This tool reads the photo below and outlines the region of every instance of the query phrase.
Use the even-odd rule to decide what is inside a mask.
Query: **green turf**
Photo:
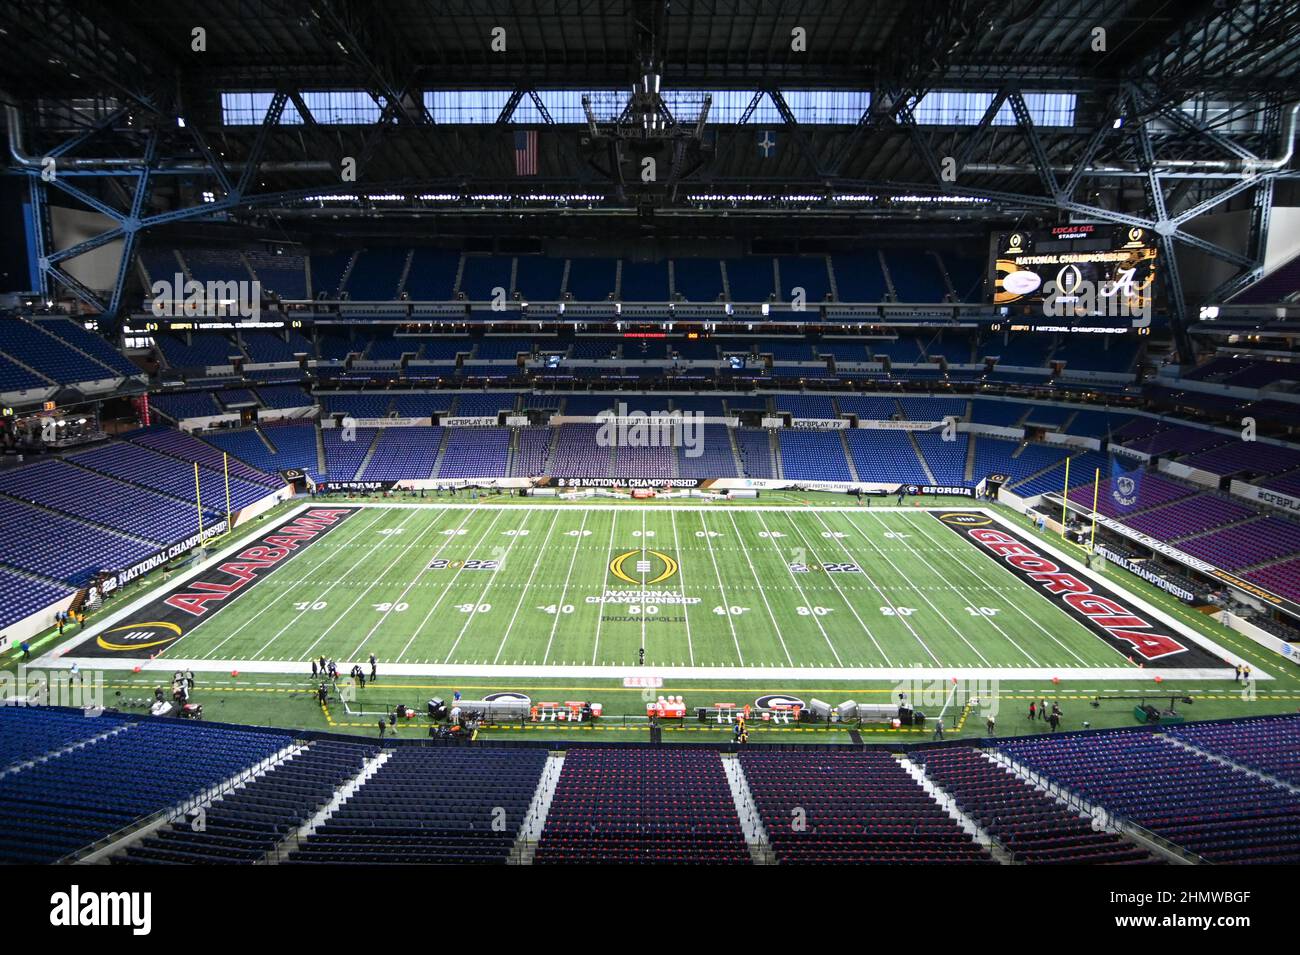
[[[171,646],[164,657],[300,663],[321,655],[349,662],[374,654],[386,663],[634,666],[643,647],[646,665],[708,667],[1097,667],[1129,665],[1125,657],[924,511],[856,508],[831,511],[640,507],[631,504],[615,509],[484,507],[365,508]],[[611,564],[628,554],[619,567],[630,581],[618,578]]]
[[[907,620],[936,654],[974,657],[970,649],[941,618],[945,615],[987,659],[1016,651],[985,619],[962,619],[965,605],[997,607],[999,625],[1043,664],[1072,665],[1067,647],[1094,665],[1124,665],[1114,651],[926,514],[909,507],[857,507],[842,495],[791,492],[765,496],[758,504],[789,503],[786,513],[757,512],[746,502],[714,505],[702,514],[659,502],[603,512],[575,503],[560,510],[531,508],[526,500],[493,495],[471,514],[463,534],[442,536],[438,531],[459,525],[465,513],[417,507],[364,511],[295,557],[190,637],[215,660],[237,660],[297,619],[284,635],[309,646],[349,605],[353,607],[317,650],[344,658],[379,623],[371,638],[399,650],[416,631],[406,660],[443,659],[462,631],[456,658],[540,660],[550,642],[548,661],[590,662],[596,635],[573,619],[596,614],[584,598],[597,595],[608,579],[610,541],[659,550],[680,560],[680,574],[664,585],[701,599],[698,605],[661,607],[660,618],[690,616],[690,641],[684,624],[645,624],[647,659],[676,662],[685,647],[698,663],[735,661],[737,641],[748,663],[779,663],[781,642],[807,667],[832,657],[830,645],[856,663],[879,659],[881,650],[896,662],[921,663],[927,658],[906,624],[880,613],[880,606],[917,608]],[[1170,695],[1194,697],[1179,709],[1191,720],[1295,711],[1300,707],[1300,670],[1136,577],[1111,569],[1110,579],[1277,679],[1260,683],[1252,696],[1226,680],[1177,684],[1086,679],[1000,681],[998,735],[1046,731],[1024,718],[1029,698],[1061,700],[1067,729],[1134,725],[1133,704],[1144,698],[1165,706]],[[517,690],[538,699],[603,701],[608,715],[599,727],[517,727],[486,730],[487,737],[644,739],[644,691],[626,689],[619,678],[386,676],[359,694],[357,711],[422,700],[458,689],[471,698],[495,691]],[[211,719],[374,735],[374,718],[316,704],[307,664],[268,649],[266,659],[287,659],[283,673],[232,673],[220,664],[200,673],[197,697]],[[895,691],[894,681],[808,679],[778,686],[739,673],[732,679],[668,679],[658,692],[684,695],[691,706],[784,691],[829,700],[885,701]],[[422,571],[434,551],[446,544],[445,556],[468,557],[480,538],[510,552],[501,571]],[[109,706],[149,695],[158,675],[111,670],[104,675]],[[640,647],[642,620],[603,621],[599,640],[606,660]],[[753,741],[847,742],[848,729],[754,728]],[[837,557],[863,565],[863,575],[790,574],[787,557],[831,562]],[[675,742],[724,741],[729,729],[692,722],[669,730]],[[109,613],[165,585],[157,572],[113,599]],[[920,742],[929,735],[871,726],[860,731],[866,741]],[[985,735],[983,719],[973,714],[955,730],[961,709],[947,711],[948,735]],[[240,528],[231,540],[263,533],[298,503]],[[407,590],[405,611],[375,611],[373,603],[392,602],[414,579],[430,583]],[[809,604],[834,608],[816,623],[791,608]],[[1040,536],[1009,508],[992,506],[1030,538]],[[487,613],[460,613],[455,603],[493,603]],[[1049,627],[1064,645],[1046,639],[1021,611]],[[420,719],[399,729],[402,736],[422,735],[428,727]],[[299,612],[291,603],[325,600],[326,610]],[[57,643],[52,633],[35,640],[38,655]],[[838,513],[811,513],[806,505],[844,505]],[[749,607],[738,616],[712,613],[723,605]],[[549,605],[574,605],[573,614],[546,614]],[[17,651],[0,656],[0,667],[14,668]],[[415,628],[444,590],[448,593],[422,626]],[[406,521],[401,535],[377,533]],[[429,544],[410,546],[421,528]],[[526,536],[498,534],[511,528],[529,530]],[[1092,706],[1097,695],[1119,697]],[[695,537],[696,530],[724,536]]]

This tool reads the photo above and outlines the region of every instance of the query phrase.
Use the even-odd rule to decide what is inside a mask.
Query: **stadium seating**
[[[1169,729],[1169,735],[1205,751],[1230,759],[1234,762],[1296,786],[1300,786],[1300,718],[1290,715],[1236,721],[1185,725]]]
[[[195,498],[195,477],[192,463],[130,442],[118,442],[71,456],[69,461],[113,478],[154,490],[194,505]],[[269,475],[262,475],[263,480],[256,484],[237,477],[238,472],[249,467],[232,458],[230,484],[231,507],[238,510],[270,494],[272,483],[280,480]],[[203,462],[199,472],[201,497],[204,502],[221,502],[223,513],[226,496],[225,480],[220,471],[220,453],[207,445],[203,446],[217,458],[216,470],[209,469],[207,460]]]
[[[120,378],[126,375],[137,374],[138,370],[120,358],[107,365],[69,342],[72,333],[56,334],[52,326],[30,321],[20,317],[0,316],[0,351],[53,382],[68,384]],[[61,330],[72,324],[63,319]]]
[[[510,477],[531,477],[541,475],[545,470],[554,433],[553,429],[546,427],[529,427],[518,430],[518,446],[511,464]]]
[[[193,506],[162,494],[113,479],[59,460],[44,460],[0,474],[0,494],[79,518],[84,521],[137,537],[160,546],[181,539],[197,531],[197,515]]]
[[[735,458],[727,428],[722,425],[706,424],[694,430],[699,442],[698,453],[694,452],[683,443],[677,450],[677,475],[686,478],[738,477]]]
[[[807,753],[742,750],[740,760],[755,804],[778,861],[783,864],[836,864],[923,863],[940,864],[989,863],[993,860],[930,797],[888,752],[870,749],[851,752]],[[792,826],[795,810],[801,810],[805,827]]]
[[[1213,863],[1293,863],[1300,860],[1300,803],[1294,794],[1256,776],[1233,769],[1148,732],[1120,731],[1016,740],[1002,744],[1001,750],[1036,773],[1123,818],[1132,820]]]
[[[1278,517],[1269,516],[1243,523],[1178,541],[1178,549],[1223,569],[1238,571],[1244,568],[1285,557],[1300,550],[1300,524]]]
[[[444,428],[415,426],[380,429],[373,446],[374,450],[363,471],[358,472],[356,480],[392,481],[430,478],[444,437]],[[329,464],[330,474],[334,478],[333,464]],[[358,432],[358,444],[364,440]]]
[[[193,813],[133,844],[110,860],[115,864],[252,864],[260,862],[334,796],[336,789],[357,775],[378,747],[369,744],[316,740],[250,782],[221,796],[204,810],[202,827],[193,826]]]
[[[538,785],[547,756],[544,750],[522,749],[398,747],[388,760],[321,826],[290,854],[286,864],[500,864],[506,860]]]
[[[262,385],[255,390],[262,405],[269,409],[282,409],[310,407],[316,403],[314,398],[299,385]]]
[[[289,735],[272,731],[234,730],[170,721],[144,721],[124,724],[103,716],[103,737],[0,778],[0,863],[50,863],[68,855],[152,813],[168,809],[273,756],[291,741]],[[0,719],[6,719],[7,708],[0,708]]]
[[[276,253],[253,250],[245,253],[245,257],[257,280],[261,282],[264,292],[271,292],[287,300],[303,300],[308,298],[306,275],[306,259],[302,254],[288,252]]]
[[[1090,818],[1072,811],[975,750],[964,746],[922,751],[925,774],[955,800],[962,810],[1008,850],[1014,861],[1026,864],[1131,864],[1153,862],[1150,853],[1110,831],[1094,831]]]
[[[787,480],[847,481],[852,480],[842,438],[840,432],[786,430],[778,433],[782,472]]]
[[[913,435],[926,463],[938,484],[955,486],[966,484],[965,471],[968,449],[969,435],[965,433],[957,433],[952,440],[946,440],[939,432],[921,432]]]
[[[597,436],[603,426],[596,424],[566,424],[559,428],[548,473],[558,477],[612,477],[613,451],[611,447],[597,445]]]
[[[566,756],[534,860],[537,865],[583,862],[601,864],[747,864],[750,860],[726,776],[716,751],[682,748],[634,750],[614,749],[573,749]]]
[[[72,596],[74,589],[70,586],[34,578],[4,567],[0,567],[0,630],[45,609],[59,600]]]
[[[141,374],[141,370],[119,352],[101,335],[86,330],[69,318],[32,318],[32,323],[41,330],[60,339],[70,347],[88,356],[120,376],[133,376]]]
[[[6,531],[0,538],[0,561],[28,572],[77,586],[85,585],[97,572],[125,568],[152,555],[157,547],[119,532],[108,530],[56,512],[20,503],[13,499],[0,497],[0,524]]]
[[[746,428],[735,429],[735,437],[740,457],[743,474],[748,477],[769,479],[774,477],[770,433],[766,430]]]
[[[491,427],[487,428],[460,428],[450,430],[444,454],[437,474],[438,478],[473,478],[506,476],[510,446],[510,429]]]
[[[852,460],[859,480],[866,482],[913,484],[928,484],[928,479],[907,433],[897,431],[862,429],[851,429],[844,433]]]

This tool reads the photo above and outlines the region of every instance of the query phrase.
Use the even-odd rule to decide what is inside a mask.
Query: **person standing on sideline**
[[[382,717],[378,722],[379,737],[382,739],[384,735],[385,729],[385,721]]]
[[[1031,700],[1029,706],[1028,717],[1031,722],[1035,720],[1037,715],[1037,707],[1035,701]]]
[[[1061,714],[1057,711],[1053,711],[1049,719],[1050,728],[1053,733],[1057,730],[1061,721]]]
[[[994,716],[990,715],[986,719],[987,734],[991,737],[995,735],[995,720]]]
[[[25,661],[30,659],[30,645],[28,641],[25,640],[20,643],[20,649],[22,653],[22,657],[21,659]]]
[[[1048,709],[1047,702],[1044,698],[1040,704],[1040,715],[1042,720],[1046,721],[1048,718]]]
[[[318,675],[318,667],[317,663],[315,659],[311,660],[311,673],[313,681],[315,681]]]
[[[372,684],[377,682],[377,661],[376,656],[373,652],[369,654],[370,674],[370,680]]]
[[[944,725],[942,717],[941,717],[936,720],[934,732],[934,739],[941,740],[944,738]]]

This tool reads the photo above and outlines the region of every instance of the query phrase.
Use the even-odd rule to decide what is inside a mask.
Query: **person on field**
[[[1035,720],[1037,715],[1037,709],[1036,704],[1032,699],[1029,705],[1028,717],[1031,722]]]

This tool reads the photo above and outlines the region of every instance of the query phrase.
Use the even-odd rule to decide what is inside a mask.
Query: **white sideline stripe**
[[[873,680],[878,681],[969,679],[1001,679],[1018,681],[1071,680],[1123,681],[1149,683],[1158,676],[1165,680],[1224,682],[1225,669],[1090,668],[1000,667],[888,667],[866,668],[823,667],[716,667],[609,665],[436,664],[384,663],[385,675],[471,677],[527,677],[620,678],[627,676],[657,676],[680,680],[717,679],[755,681]],[[65,668],[74,662],[84,669],[131,670],[138,665],[142,672],[171,672],[179,668],[200,672],[283,673],[296,674],[307,688],[311,680],[294,661],[176,659],[152,661],[133,658],[63,657],[53,663],[54,668]],[[1259,679],[1273,679],[1262,674]]]

